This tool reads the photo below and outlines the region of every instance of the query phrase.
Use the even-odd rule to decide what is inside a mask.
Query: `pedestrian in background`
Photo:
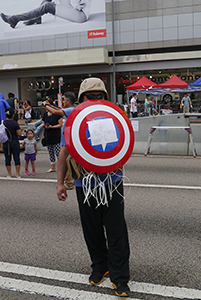
[[[61,140],[60,144],[61,146],[60,155],[62,156],[64,151],[65,151],[66,146],[64,136],[64,130],[67,119],[70,114],[75,107],[76,98],[74,93],[72,92],[68,92],[64,93],[63,103],[63,107],[62,109],[50,104],[48,100],[43,102],[42,104],[46,107],[46,110],[56,115],[65,116],[65,120],[63,126],[61,136]],[[64,184],[67,190],[70,190],[74,188],[73,179],[71,174],[67,171],[64,181]]]
[[[24,119],[24,116],[23,103],[22,99],[19,99],[18,108],[18,115],[19,119]]]
[[[16,121],[18,121],[18,100],[15,96],[14,93],[10,92],[8,93],[8,97],[7,101],[11,108],[13,108],[15,112],[14,119]]]
[[[144,105],[145,116],[149,116],[149,109],[150,95],[147,95],[147,99],[146,97]]]
[[[128,117],[128,105],[129,104],[125,103],[123,105],[123,110],[126,114]]]
[[[31,104],[29,100],[28,100],[24,102],[22,108],[24,110],[25,114],[25,124],[31,123],[32,120],[31,115],[31,111],[32,109]]]
[[[55,167],[56,158],[56,156],[58,160],[61,147],[60,145],[61,135],[61,128],[63,124],[63,120],[61,115],[57,115],[52,113],[46,109],[46,111],[42,119],[42,125],[45,129],[44,132],[44,136],[49,155],[49,156],[51,167],[50,169],[46,171],[47,173],[56,172],[56,165]],[[53,106],[53,101],[49,99],[49,103]]]
[[[17,122],[13,120],[15,113],[14,109],[13,108],[9,108],[7,109],[6,110],[6,120],[4,120],[4,124],[8,129],[10,132],[12,137],[10,141],[8,141],[5,143],[3,143],[3,147],[5,158],[5,163],[8,174],[7,177],[10,178],[12,177],[11,170],[11,165],[12,155],[15,163],[16,173],[16,177],[18,178],[22,177],[20,175],[20,146],[19,142],[18,137],[21,136],[21,130],[18,123]]]
[[[181,101],[181,105],[183,106],[183,113],[189,113],[189,110],[191,106],[192,108],[192,104],[190,98],[186,92],[184,95],[184,96]]]
[[[156,114],[158,114],[158,113],[155,108],[154,105],[153,100],[154,102],[154,97],[150,97],[149,108],[149,116],[153,116],[155,111]]]
[[[35,167],[35,163],[37,152],[37,145],[36,141],[34,137],[34,133],[33,130],[29,129],[28,129],[26,133],[27,138],[24,139],[22,146],[23,148],[25,145],[25,175],[30,175],[30,173],[28,170],[29,161],[31,161],[32,169],[32,174],[35,175],[36,175]]]
[[[131,117],[133,118],[138,117],[137,110],[137,94],[133,94],[133,97],[131,99],[131,107],[130,109],[131,113]]]
[[[34,137],[37,139],[35,140],[39,140],[39,135],[44,129],[42,122],[42,118],[39,119],[39,120],[34,123]],[[49,97],[48,95],[47,103],[51,104],[50,103],[50,102],[53,103],[53,106],[56,107],[58,106],[55,104],[54,98],[51,94]]]

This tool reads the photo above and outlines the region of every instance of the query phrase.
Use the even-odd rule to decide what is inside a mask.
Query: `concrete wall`
[[[170,130],[156,130],[153,134],[153,138],[151,144],[150,154],[173,155],[192,155],[192,151],[191,146],[189,142],[189,134],[184,130]],[[138,154],[144,154],[146,149],[149,136],[150,128],[153,126],[188,126],[190,121],[189,119],[184,117],[184,114],[172,114],[174,115],[159,116],[136,118],[130,120],[132,121],[137,121],[139,126],[139,131],[135,131],[135,143],[133,153]],[[192,131],[196,149],[198,155],[201,155],[201,143],[200,135],[201,125],[197,124],[192,124]]]
[[[193,155],[188,133],[184,130],[156,130],[153,135],[153,137],[151,145],[150,154],[173,155]],[[132,123],[132,121],[138,122],[139,127],[139,131],[135,131],[135,143],[133,153],[136,154],[144,154],[145,152],[149,136],[150,128],[153,126],[189,126],[189,118],[184,118],[184,114],[174,114],[172,115],[162,116],[146,117],[142,117],[138,118],[130,119]],[[191,126],[195,145],[198,155],[201,155],[201,140],[200,136],[201,128],[201,124],[192,124]],[[47,150],[47,148],[42,146],[41,141],[43,137],[43,132],[40,133],[40,139],[37,143],[38,150]],[[28,127],[34,129],[34,123],[30,123],[32,124],[28,124]]]
[[[201,124],[191,124],[192,131],[194,140],[195,148],[196,146],[197,155],[201,155]],[[189,153],[192,154],[192,151],[190,143],[189,146]]]
[[[0,91],[4,96],[5,100],[9,99],[8,98],[8,93],[10,92],[14,93],[17,98],[19,98],[18,91],[18,79],[16,78],[4,79],[2,78],[0,81]]]

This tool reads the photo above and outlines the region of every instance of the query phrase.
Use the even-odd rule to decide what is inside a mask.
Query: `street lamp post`
[[[112,0],[112,30],[113,46],[113,89],[112,102],[116,103],[116,73],[115,66],[116,68],[115,63],[115,38],[114,21],[114,0]]]

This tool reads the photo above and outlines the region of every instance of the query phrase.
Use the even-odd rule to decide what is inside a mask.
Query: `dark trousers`
[[[108,269],[110,278],[113,283],[125,282],[129,282],[129,246],[127,228],[124,216],[124,202],[122,197],[123,193],[123,182],[118,187],[118,191],[113,192],[111,201],[110,201],[107,185],[106,187],[109,207],[101,205],[96,209],[97,204],[96,200],[92,197],[89,198],[90,206],[87,203],[83,204],[84,200],[84,195],[81,187],[76,187],[76,190],[80,213],[81,220],[84,236],[92,262],[91,268],[95,271],[106,272]],[[118,186],[119,182],[116,183]]]
[[[138,117],[138,116],[137,112],[131,112],[131,117],[133,118]]]
[[[5,157],[5,165],[7,166],[11,166],[12,155],[15,162],[15,165],[20,165],[20,145],[18,140],[12,140],[9,142],[7,142],[3,144],[3,148]]]

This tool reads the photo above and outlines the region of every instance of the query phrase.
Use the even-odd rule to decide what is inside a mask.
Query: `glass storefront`
[[[89,76],[97,77],[101,78],[105,84],[109,94],[110,94],[110,74],[84,74],[82,75],[69,75],[53,76],[39,77],[19,78],[19,94],[22,101],[29,100],[31,101],[32,106],[40,106],[42,101],[44,101],[49,95],[53,95],[56,100],[58,93],[64,93],[69,91],[74,92],[77,97],[79,88],[81,82],[86,78],[91,77]]]
[[[95,73],[93,74],[65,75],[56,76],[52,75],[44,77],[35,77],[19,78],[19,95],[22,100],[30,100],[33,107],[34,106],[40,106],[42,101],[46,99],[46,96],[53,95],[56,100],[59,92],[63,93],[69,91],[71,91],[78,95],[80,83],[86,78],[92,76],[101,78],[106,85],[109,95],[111,90],[110,73]],[[116,73],[116,92],[117,98],[116,100],[118,104],[129,102],[130,95],[127,95],[126,87],[134,83],[143,76],[145,76],[156,83],[162,83],[169,79],[172,75],[176,74],[180,78],[188,83],[191,83],[201,77],[201,68],[193,69],[175,69],[163,70],[141,71],[137,71]],[[168,92],[168,94],[157,97],[157,102],[160,104],[166,102],[170,102],[178,106],[183,95],[183,94]],[[194,107],[201,107],[201,92],[193,92],[191,95]],[[143,103],[146,95],[142,94],[138,94],[138,102]],[[60,81],[61,85],[58,85]]]
[[[164,82],[168,80],[172,75],[176,75],[184,81],[188,83],[192,83],[201,77],[201,68],[193,69],[177,69],[163,70],[141,71],[124,72],[116,74],[116,83],[117,95],[121,95],[122,102],[127,102],[127,96],[126,87],[136,82],[140,77],[144,76],[148,78],[154,82],[159,84]],[[169,92],[169,95],[163,95],[158,97],[158,100],[162,102],[165,98],[169,101],[173,102],[175,101],[179,102],[182,96],[183,98],[183,94]],[[201,92],[195,92],[190,94],[195,106],[201,106]],[[143,102],[146,96],[147,95],[139,94],[138,98],[140,102]]]

